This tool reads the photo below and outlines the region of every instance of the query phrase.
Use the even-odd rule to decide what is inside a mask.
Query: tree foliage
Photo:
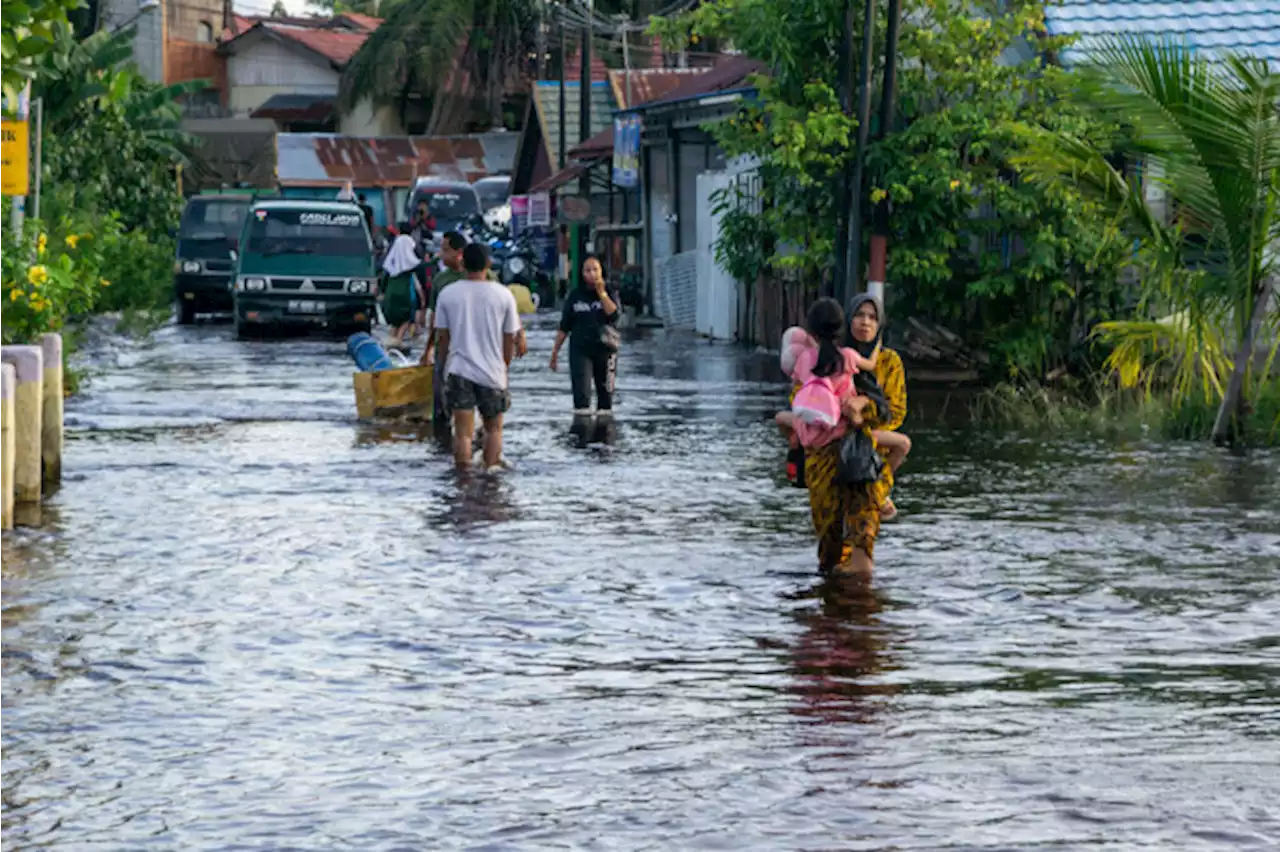
[[[68,33],[60,37],[55,50],[43,56],[33,93],[44,98],[46,135],[43,163],[44,179],[54,197],[66,196],[66,203],[107,215],[114,211],[126,229],[142,228],[156,234],[166,234],[177,220],[182,203],[176,192],[174,165],[184,161],[188,140],[181,130],[181,108],[178,97],[204,87],[202,81],[164,86],[148,82],[132,64],[131,30],[111,34],[101,31],[78,43]]]
[[[1120,139],[1115,128],[1079,108],[1071,98],[1071,75],[1043,60],[1066,43],[1045,33],[1042,3],[1035,0],[904,0],[899,49],[897,121],[882,140],[869,145],[864,202],[891,204],[889,270],[892,311],[918,313],[956,328],[969,342],[989,350],[1002,373],[1041,373],[1081,354],[1088,328],[1123,298],[1116,281],[1126,252],[1113,238],[1113,225],[1090,200],[1066,186],[1048,187],[1019,180],[1011,161],[1023,147],[1026,127],[1069,131],[1110,153]],[[764,186],[757,228],[737,223],[726,232],[734,254],[763,233],[774,249],[770,264],[799,267],[815,283],[830,268],[837,217],[838,179],[851,163],[856,122],[841,113],[835,89],[845,3],[834,0],[808,0],[783,6],[764,0],[716,0],[676,19],[655,22],[652,30],[668,39],[682,32],[724,39],[770,66],[770,75],[758,81],[760,98],[737,119],[714,126],[713,133],[729,155],[746,154],[758,158]],[[884,20],[874,30],[875,54],[883,57]],[[862,210],[864,241],[870,230],[870,205]],[[877,67],[872,92],[882,91]],[[856,22],[854,40],[860,42],[862,21]]]
[[[81,0],[6,0],[0,7],[0,58],[3,64],[3,94],[13,104],[25,86],[35,77],[42,57],[52,49],[60,34],[70,30],[66,14],[82,5]]]
[[[503,124],[502,101],[509,88],[527,72],[529,48],[534,42],[540,7],[534,0],[435,0],[429,3],[398,3],[385,14],[384,23],[369,37],[344,72],[339,93],[343,105],[348,110],[366,98],[378,105],[393,105],[403,110],[411,97],[424,97],[431,108],[428,134],[459,130],[478,114],[486,115],[493,126]]]
[[[1138,243],[1142,285],[1138,318],[1104,323],[1098,333],[1112,348],[1108,362],[1124,384],[1168,388],[1176,404],[1222,400],[1232,367],[1230,352],[1250,361],[1250,325],[1258,310],[1266,310],[1266,286],[1275,269],[1274,247],[1280,239],[1280,218],[1277,214],[1280,180],[1280,79],[1264,62],[1231,55],[1217,62],[1193,55],[1175,43],[1152,43],[1125,36],[1100,46],[1095,63],[1080,75],[1081,99],[1104,119],[1131,122],[1138,147],[1145,152],[1150,182],[1162,189],[1175,215],[1169,224],[1149,210],[1142,186],[1118,173],[1094,144],[1065,129],[1035,133],[1019,164],[1028,176],[1048,187],[1082,193],[1122,227],[1125,240]],[[1257,318],[1275,335],[1280,329],[1280,314]],[[1265,382],[1277,354],[1274,344],[1259,374]],[[1263,390],[1259,381],[1251,392],[1255,401]]]

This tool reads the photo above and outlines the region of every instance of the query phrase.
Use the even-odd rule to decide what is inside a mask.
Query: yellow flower
[[[74,249],[76,248],[80,237],[77,235],[71,234],[73,235],[68,235],[65,239],[66,244],[69,248]]]
[[[10,301],[15,302],[24,294],[16,288],[10,291]]]
[[[111,286],[111,282],[104,278],[100,278],[100,285],[103,287],[107,287]]]
[[[38,236],[37,245],[37,250],[39,255],[43,256],[46,250],[47,244],[47,236],[43,233]]]
[[[34,265],[28,269],[28,280],[33,286],[38,287],[42,285],[48,278],[46,267],[43,265]]]
[[[953,179],[950,183],[950,190],[955,191],[960,185],[960,181]]]
[[[887,196],[886,190],[878,188],[872,191],[871,196],[871,201],[877,204],[884,200]]]

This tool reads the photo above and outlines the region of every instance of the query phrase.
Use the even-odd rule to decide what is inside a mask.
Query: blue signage
[[[612,168],[612,182],[618,187],[631,188],[638,186],[639,180],[639,171],[640,145],[642,125],[639,115],[615,116],[614,123],[614,146]]]

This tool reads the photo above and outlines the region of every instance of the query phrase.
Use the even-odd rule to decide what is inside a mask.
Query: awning
[[[609,155],[602,155],[590,159],[577,161],[530,188],[530,193],[548,192],[562,187],[579,178],[593,167],[605,161]]]
[[[336,96],[297,94],[289,93],[273,95],[250,114],[251,118],[263,118],[283,122],[307,122],[322,123],[336,118]]]

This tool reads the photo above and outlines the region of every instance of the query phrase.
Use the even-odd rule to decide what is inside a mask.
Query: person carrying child
[[[804,450],[826,445],[845,434],[837,415],[833,415],[831,395],[822,383],[810,384],[810,391],[802,394],[806,383],[838,363],[833,353],[838,351],[845,362],[830,384],[836,406],[857,399],[850,425],[862,426],[862,417],[856,412],[868,403],[874,403],[881,428],[871,429],[871,436],[889,464],[884,487],[876,489],[880,495],[879,510],[883,521],[896,517],[897,510],[889,496],[893,474],[905,459],[911,447],[910,438],[895,431],[905,413],[905,394],[901,386],[901,361],[892,350],[882,354],[878,305],[873,298],[863,293],[851,302],[853,347],[839,347],[837,342],[843,337],[843,313],[832,299],[819,300],[811,310],[807,322],[810,331],[793,327],[783,335],[782,368],[797,384],[792,411],[779,412],[776,419],[791,447],[788,457],[788,475],[798,486],[803,486]],[[899,377],[890,400],[876,378],[880,372]],[[825,360],[826,365],[818,370],[817,365]]]

